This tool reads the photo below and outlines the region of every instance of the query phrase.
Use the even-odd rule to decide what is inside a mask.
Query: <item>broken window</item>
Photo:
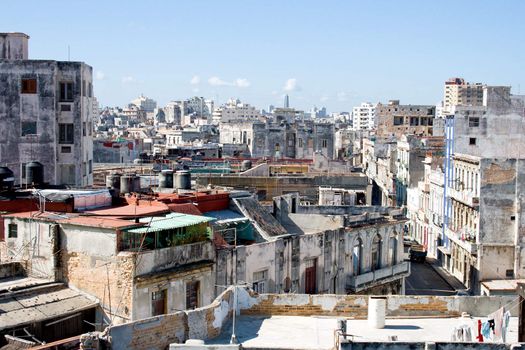
[[[36,94],[37,90],[37,83],[36,79],[22,79],[21,84],[21,93],[24,94]]]
[[[262,270],[264,271],[255,272],[253,275],[253,282],[252,289],[256,292],[260,294],[262,294],[266,292],[266,283],[268,276],[268,270]]]
[[[37,122],[33,121],[23,121],[21,124],[21,136],[32,135],[36,135],[37,133]]]
[[[152,316],[162,315],[167,313],[167,292],[166,288],[158,291],[152,292],[151,307],[152,305]]]
[[[382,241],[380,236],[376,235],[373,240],[372,245],[372,265],[371,267],[373,271],[380,269],[381,265],[381,243]]]
[[[199,298],[200,282],[198,281],[190,281],[186,283],[186,309],[194,309],[199,307]]]
[[[59,143],[62,144],[73,144],[74,142],[74,124],[70,123],[60,123],[59,126]]]
[[[73,95],[73,83],[71,82],[61,82],[60,85],[60,93],[59,98],[60,96],[60,101],[65,102],[70,102],[74,100]]]
[[[8,227],[8,238],[17,238],[17,224],[9,224]]]

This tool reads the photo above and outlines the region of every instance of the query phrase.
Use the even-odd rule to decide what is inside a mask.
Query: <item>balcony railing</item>
[[[478,207],[479,205],[479,197],[474,195],[474,192],[469,190],[457,190],[453,188],[448,189],[450,197],[471,207]]]
[[[346,288],[356,292],[358,292],[367,288],[373,287],[373,286],[385,283],[408,276],[410,273],[410,263],[406,261],[387,267],[355,276],[348,276]]]
[[[447,228],[445,231],[447,236],[455,243],[465,249],[468,253],[473,254],[477,254],[477,249],[476,236],[475,232],[464,228],[457,231]]]

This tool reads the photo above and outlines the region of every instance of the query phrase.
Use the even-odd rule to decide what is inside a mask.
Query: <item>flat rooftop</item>
[[[337,317],[270,316],[243,316],[236,317],[236,335],[239,342],[245,348],[306,349],[332,349],[334,345],[334,331],[337,327]],[[388,342],[389,336],[397,336],[398,341],[405,342],[450,342],[453,329],[464,324],[469,324],[473,332],[473,338],[477,334],[474,328],[478,318],[387,318],[385,329],[376,329],[368,326],[368,320],[347,320],[347,333],[353,335],[353,342]],[[229,344],[232,328],[231,320],[218,338],[208,340],[206,344]],[[507,336],[507,343],[517,343],[518,317],[511,317],[509,329]]]

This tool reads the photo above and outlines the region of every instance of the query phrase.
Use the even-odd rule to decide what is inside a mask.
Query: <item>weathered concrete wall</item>
[[[165,349],[172,343],[183,343],[188,339],[207,339],[215,337],[219,335],[225,322],[230,318],[233,308],[233,294],[231,288],[225,291],[210,304],[206,306],[193,310],[181,311],[175,313],[158,316],[116,326],[111,326],[108,331],[111,341],[111,346],[113,350],[128,349]],[[239,293],[247,293],[243,290],[239,290]]]
[[[164,270],[174,267],[206,260],[211,261],[215,261],[215,250],[211,241],[206,241],[195,243],[172,247],[141,252],[137,265],[136,275],[139,276],[141,275]]]
[[[90,126],[92,122],[92,107],[93,103],[92,86],[92,68],[80,62],[61,62],[45,60],[0,60],[0,131],[0,162],[8,166],[14,173],[16,185],[25,183],[23,166],[30,161],[38,161],[44,165],[44,181],[53,184],[66,184],[80,186],[92,185],[92,172],[89,165],[92,158],[92,136]],[[74,133],[73,142],[61,145],[59,139],[59,123],[74,123]],[[73,83],[73,99],[69,101],[60,101],[60,82]],[[36,93],[21,93],[22,79],[36,79]],[[36,122],[36,130],[30,130],[28,134],[22,135],[22,122]],[[63,146],[69,147],[68,151],[62,149]],[[68,111],[62,106],[68,106]]]
[[[389,342],[348,342],[342,342],[340,349],[343,350],[431,350],[455,350],[459,349],[470,350],[499,350],[522,349],[522,345],[514,344],[490,343],[453,343],[455,342],[445,343],[431,342],[427,343],[423,342],[402,342],[398,341],[387,343]]]
[[[0,59],[15,60],[28,60],[28,42],[29,36],[23,33],[0,33]]]
[[[8,262],[6,263],[1,263],[0,266],[0,279],[4,278],[13,277],[18,277],[23,276],[26,274],[24,266],[19,262]]]
[[[27,275],[52,280],[56,279],[55,268],[57,261],[57,255],[56,255],[58,243],[57,225],[45,221],[14,218],[4,218],[6,237],[7,254],[8,258],[23,262],[26,267]],[[9,238],[7,235],[9,224],[13,224],[17,225],[17,238]]]
[[[110,327],[108,332],[113,349],[164,349],[171,343],[182,343],[187,339],[210,339],[219,335],[225,322],[229,320],[234,309],[233,287],[229,287],[209,305],[198,309],[170,314]],[[238,286],[237,293],[237,309],[240,314],[268,316],[273,315],[302,316],[334,316],[366,318],[368,310],[368,296],[332,295],[271,294],[258,295]],[[448,317],[459,316],[463,311],[475,317],[485,316],[511,301],[514,297],[439,297],[387,296],[387,317]],[[518,312],[514,308],[513,316]]]
[[[274,197],[293,192],[297,192],[313,201],[317,201],[318,191],[318,186],[330,186],[340,188],[366,191],[368,187],[368,178],[362,174],[354,173],[353,174],[333,176],[304,176],[292,177],[280,176],[276,177],[240,176],[225,175],[221,176],[209,175],[196,177],[197,184],[203,186],[211,185],[232,187],[236,189],[253,190],[260,194],[260,198],[266,200],[270,200]]]

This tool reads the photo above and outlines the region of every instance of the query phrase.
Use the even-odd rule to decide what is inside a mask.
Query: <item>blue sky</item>
[[[178,1],[46,1],[4,1],[0,13],[0,31],[20,31],[30,35],[30,58],[67,60],[67,46],[71,47],[71,59],[84,61],[94,67],[95,93],[103,105],[123,105],[141,93],[156,99],[162,105],[171,100],[197,95],[224,101],[230,97],[236,97],[264,109],[270,104],[281,105],[283,93],[289,93],[292,106],[305,109],[315,106],[326,106],[329,111],[347,111],[362,101],[385,101],[398,98],[403,103],[436,103],[441,99],[443,83],[449,77],[460,76],[470,81],[512,86],[515,94],[520,86],[525,91],[525,46],[523,42],[525,31],[525,1],[468,0],[412,1],[377,0],[371,1],[287,1],[283,0],[203,1],[196,0]]]

